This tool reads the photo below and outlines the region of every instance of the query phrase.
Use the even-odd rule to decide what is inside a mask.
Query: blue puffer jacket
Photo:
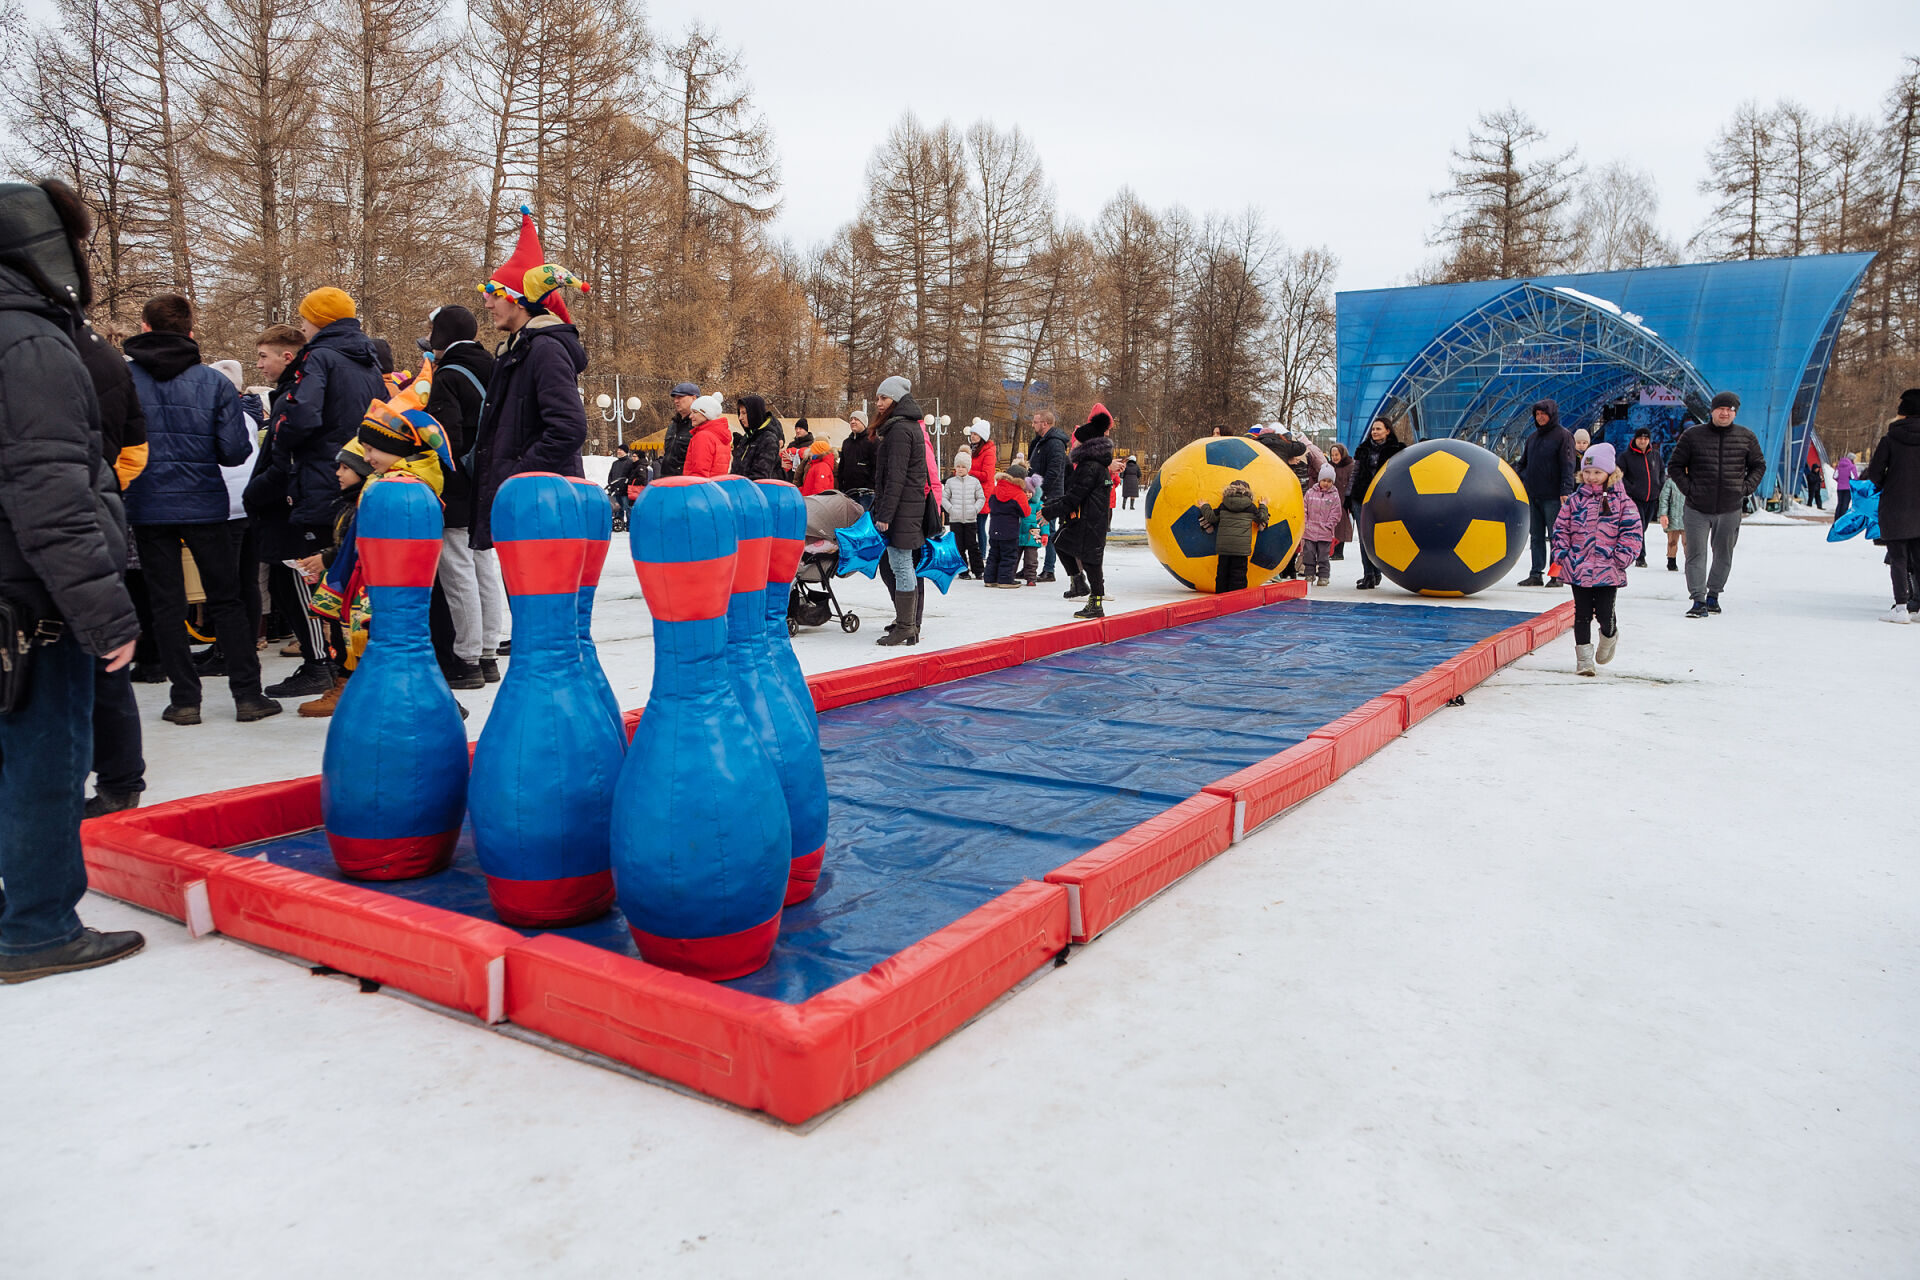
[[[225,522],[229,517],[229,495],[220,467],[247,463],[252,449],[237,393],[224,375],[200,362],[200,350],[191,336],[152,331],[128,338],[123,347],[131,361],[130,371],[146,421],[149,446],[148,464],[125,491],[128,522],[135,525],[207,524]]]
[[[277,400],[269,433],[271,458],[265,471],[254,484],[281,485],[290,506],[288,517],[294,525],[329,526],[340,494],[334,456],[355,435],[372,401],[388,399],[373,344],[362,331],[357,318],[345,318],[323,327],[302,349],[289,369],[294,375],[290,386]],[[257,495],[250,485],[250,504]]]

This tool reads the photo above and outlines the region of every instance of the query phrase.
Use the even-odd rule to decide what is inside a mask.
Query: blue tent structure
[[[1757,433],[1770,463],[1762,494],[1801,470],[1831,349],[1872,253],[1858,253],[1698,264],[1496,281],[1344,292],[1337,295],[1337,437],[1352,448],[1374,417],[1408,418],[1416,439],[1461,436],[1511,456],[1532,420],[1526,408],[1540,398],[1554,398],[1568,427],[1593,426],[1607,406],[1649,389],[1677,394],[1689,417],[1704,421],[1713,394],[1730,389],[1742,397],[1739,420]]]

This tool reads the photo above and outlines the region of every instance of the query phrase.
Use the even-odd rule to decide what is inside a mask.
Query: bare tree
[[[1310,248],[1284,255],[1277,268],[1271,291],[1271,406],[1276,420],[1296,426],[1325,426],[1334,418],[1336,335],[1334,283],[1339,261],[1325,248]]]
[[[1709,175],[1698,184],[1701,193],[1716,197],[1717,203],[1691,244],[1724,259],[1755,259],[1772,255],[1773,245],[1770,235],[1770,198],[1778,163],[1773,117],[1750,100],[1741,104],[1729,124],[1723,128],[1708,151]]]
[[[1771,198],[1771,240],[1785,256],[1798,256],[1812,251],[1826,204],[1831,196],[1821,124],[1800,104],[1784,100],[1771,115],[1771,130],[1776,148]]]
[[[1660,201],[1651,175],[1615,161],[1589,173],[1581,185],[1574,219],[1580,246],[1579,269],[1586,271],[1608,271],[1670,264],[1678,260],[1674,250],[1661,233],[1656,222]]]
[[[989,385],[1001,378],[1007,338],[1032,288],[1033,258],[1044,243],[1053,218],[1052,200],[1038,156],[1029,140],[1017,127],[1002,134],[984,120],[968,129],[966,139],[977,191],[972,205],[978,220],[977,249],[972,274],[973,341],[972,395],[961,403],[966,413],[989,412],[998,389]],[[1018,431],[1018,406],[1012,426]]]
[[[763,116],[754,111],[740,54],[719,44],[713,32],[697,23],[689,28],[682,41],[664,51],[662,122],[669,136],[677,143],[683,183],[682,227],[690,226],[695,195],[717,201],[753,219],[769,219],[777,208],[778,172],[770,130]]]
[[[1449,209],[1433,242],[1444,249],[1440,275],[1449,280],[1513,278],[1563,269],[1578,246],[1564,210],[1580,172],[1574,148],[1535,158],[1547,135],[1511,104],[1502,110],[1481,114],[1465,148],[1453,150],[1450,187],[1432,198]]]

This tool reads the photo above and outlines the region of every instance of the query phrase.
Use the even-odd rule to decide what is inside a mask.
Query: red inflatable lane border
[[[1234,803],[1230,797],[1203,791],[1047,874],[1046,881],[1072,890],[1072,940],[1083,943],[1098,935],[1142,903],[1225,850],[1232,844]]]
[[[491,1021],[505,1019],[795,1124],[870,1087],[965,1022],[1073,941],[1087,941],[1258,825],[1326,785],[1406,727],[1412,698],[1453,696],[1570,626],[1570,603],[1480,643],[1398,690],[1316,731],[1307,741],[1225,779],[1035,882],[1021,885],[856,978],[796,1006],[760,999],[549,934],[528,941],[504,926],[220,851],[320,826],[320,779],[302,778],[189,798],[84,823],[82,838],[94,887],[163,913],[385,984]],[[1073,648],[1305,595],[1298,581],[1059,626],[936,653],[911,655],[810,680],[817,705],[832,707],[1019,664]]]

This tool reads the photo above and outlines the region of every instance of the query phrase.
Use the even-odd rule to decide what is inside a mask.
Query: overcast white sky
[[[1597,0],[1551,5],[1323,2],[1309,5],[1190,0],[1183,3],[977,0],[927,5],[867,2],[651,0],[651,23],[665,37],[699,17],[744,51],[757,95],[776,133],[786,190],[780,230],[801,246],[825,237],[854,213],[868,156],[903,110],[963,125],[982,116],[1024,128],[1036,141],[1064,211],[1088,221],[1122,184],[1157,206],[1177,200],[1196,212],[1257,206],[1292,245],[1325,244],[1341,259],[1341,289],[1397,284],[1430,254],[1423,241],[1437,214],[1428,197],[1445,183],[1449,147],[1463,141],[1477,111],[1513,102],[1590,165],[1621,159],[1654,174],[1663,200],[1662,219],[1676,242],[1693,232],[1708,205],[1695,191],[1708,141],[1743,98],[1793,96],[1815,111],[1875,113],[1906,52],[1920,54],[1920,1],[1812,3]]]

